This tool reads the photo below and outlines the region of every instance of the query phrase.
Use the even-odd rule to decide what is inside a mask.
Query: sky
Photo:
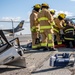
[[[25,22],[27,21],[28,22],[29,20],[30,12],[31,14],[34,5],[37,4],[47,3],[49,5],[50,9],[52,9],[56,10],[56,14],[60,13],[61,12],[67,13],[65,14],[68,16],[75,16],[75,7],[74,9],[75,4],[75,0],[0,0],[0,21],[2,20],[6,20],[6,21],[10,20],[11,22],[11,19],[14,20],[18,21],[25,20]],[[30,24],[28,24],[30,23],[24,23],[24,27],[23,25],[24,30],[20,32],[16,33],[18,34],[22,33],[23,34],[30,34],[30,26],[29,28]],[[9,23],[9,24],[5,22],[2,23],[1,21],[0,24],[0,29],[1,29],[5,28],[3,29],[8,28],[6,29],[12,28],[12,23]],[[16,27],[18,23],[16,23],[15,25],[14,23],[14,29]]]

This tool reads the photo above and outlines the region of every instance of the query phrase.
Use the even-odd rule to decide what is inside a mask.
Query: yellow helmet
[[[52,14],[55,14],[55,10],[50,10],[51,15]]]
[[[40,4],[36,4],[35,6],[34,4],[34,8],[39,9],[41,8],[41,5]]]
[[[63,19],[67,16],[65,15],[67,14],[61,13],[57,15],[59,16]]]
[[[43,4],[40,6],[44,7],[48,7],[49,9],[49,5],[45,3],[41,3]]]

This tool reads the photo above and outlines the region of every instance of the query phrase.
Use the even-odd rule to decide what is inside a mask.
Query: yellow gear
[[[44,7],[42,6],[47,7],[49,8],[49,5],[45,3],[41,3],[43,4],[40,6]]]
[[[63,13],[59,13],[61,14],[57,15],[64,19],[66,16],[67,15]]]
[[[34,4],[34,8],[36,8],[40,9],[41,7],[41,5],[40,4],[36,4],[35,6]]]
[[[49,11],[53,14],[55,14],[55,10],[51,10]]]
[[[63,25],[65,28],[66,24],[66,23],[64,23]]]

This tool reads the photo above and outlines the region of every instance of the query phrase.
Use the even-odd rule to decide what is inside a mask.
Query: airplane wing
[[[18,32],[22,30],[24,30],[24,28],[22,28],[24,24],[24,20],[22,20],[18,25],[15,29],[14,27],[14,33]],[[13,29],[2,29],[5,34],[12,33],[13,33]]]

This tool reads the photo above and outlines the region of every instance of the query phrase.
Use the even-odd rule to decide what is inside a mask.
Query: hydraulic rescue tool
[[[50,57],[50,66],[55,67],[63,67],[70,66],[74,66],[74,60],[75,62],[74,56],[72,57],[73,54],[65,53],[61,53],[63,54],[55,54],[55,55]]]

